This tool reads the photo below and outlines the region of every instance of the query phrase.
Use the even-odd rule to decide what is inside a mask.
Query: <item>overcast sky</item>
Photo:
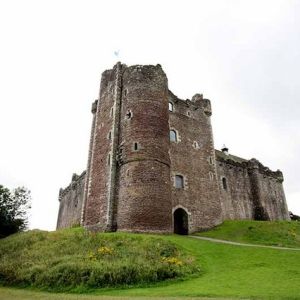
[[[201,93],[212,101],[213,112],[212,121],[216,148],[220,149],[225,142],[231,153],[249,159],[254,157],[274,170],[281,169],[285,177],[284,185],[289,209],[300,215],[300,188],[299,184],[300,154],[300,43],[300,1],[283,0],[235,1],[224,0],[190,1],[141,1],[63,1],[28,1],[0,0],[0,183],[10,188],[23,185],[32,191],[33,203],[30,228],[55,229],[59,203],[57,199],[59,188],[69,184],[73,172],[80,173],[86,168],[89,137],[92,118],[90,111],[91,104],[98,96],[101,73],[119,61],[128,64],[161,64],[169,79],[169,87],[179,98],[190,98],[196,93]],[[119,51],[119,56],[114,55],[114,51]]]

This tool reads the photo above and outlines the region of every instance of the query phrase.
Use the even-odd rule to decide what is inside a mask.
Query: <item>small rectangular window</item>
[[[179,175],[176,175],[175,178],[175,187],[180,189],[184,188],[184,181],[183,176]]]
[[[227,190],[227,181],[225,177],[223,177],[222,180],[223,189],[226,190]]]
[[[177,142],[177,134],[175,130],[170,130],[170,141],[173,142]]]
[[[197,141],[195,141],[193,142],[193,146],[195,149],[199,149],[199,145]]]
[[[126,116],[126,119],[131,119],[132,117],[132,111],[131,110],[127,110],[126,114],[125,118]]]

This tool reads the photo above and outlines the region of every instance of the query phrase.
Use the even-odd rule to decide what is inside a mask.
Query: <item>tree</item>
[[[300,221],[300,216],[294,214],[290,211],[289,213],[291,220],[296,221]]]
[[[0,239],[14,233],[22,231],[26,229],[28,225],[28,211],[31,207],[31,194],[29,190],[24,187],[19,187],[11,191],[7,188],[1,185],[0,186]]]

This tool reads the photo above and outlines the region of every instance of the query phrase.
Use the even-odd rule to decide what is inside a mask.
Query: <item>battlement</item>
[[[280,170],[274,171],[271,170],[256,159],[254,158],[248,160],[229,154],[225,154],[224,152],[217,150],[215,150],[216,154],[216,158],[219,163],[224,163],[233,166],[237,167],[251,170],[253,169],[257,169],[262,175],[273,178],[281,182],[283,182],[284,178],[283,179],[283,174]]]
[[[59,193],[59,201],[73,189],[76,189],[77,185],[84,179],[86,175],[86,171],[84,171],[79,175],[75,173],[72,174],[72,179],[70,184],[65,188],[60,188]]]
[[[179,98],[175,95],[169,90],[169,101],[172,105],[173,111],[171,112],[179,113],[181,114],[189,117],[200,118],[204,115],[208,117],[212,115],[211,103],[209,99],[205,99],[202,94],[195,94],[190,101],[190,99],[188,99],[184,100]]]
[[[98,100],[97,98],[92,104],[91,111],[93,114],[96,113],[97,110]]]
[[[102,74],[101,80],[100,101],[101,101],[102,96],[109,95],[116,95],[116,89],[118,89],[118,97],[131,97],[133,93],[137,96],[141,91],[139,90],[147,90],[152,92],[153,96],[155,96],[154,92],[159,88],[165,89],[165,93],[167,93],[167,77],[160,64],[154,65],[136,65],[128,66],[119,62],[111,69],[105,70]],[[147,101],[147,98],[144,97],[134,97],[142,101]],[[113,102],[113,96],[109,99]],[[157,97],[157,101],[161,101],[159,97]]]
[[[260,170],[258,171],[265,176],[271,177],[279,181],[279,182],[283,182],[284,178],[283,179],[283,174],[280,170],[274,171],[270,170],[268,167],[264,166],[261,162],[254,158],[253,158],[248,161],[248,168],[256,169]]]

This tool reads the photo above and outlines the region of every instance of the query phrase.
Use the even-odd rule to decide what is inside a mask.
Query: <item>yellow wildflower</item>
[[[179,266],[183,265],[183,262],[182,261],[175,257],[163,257],[162,260],[164,262],[170,264],[178,265]]]

